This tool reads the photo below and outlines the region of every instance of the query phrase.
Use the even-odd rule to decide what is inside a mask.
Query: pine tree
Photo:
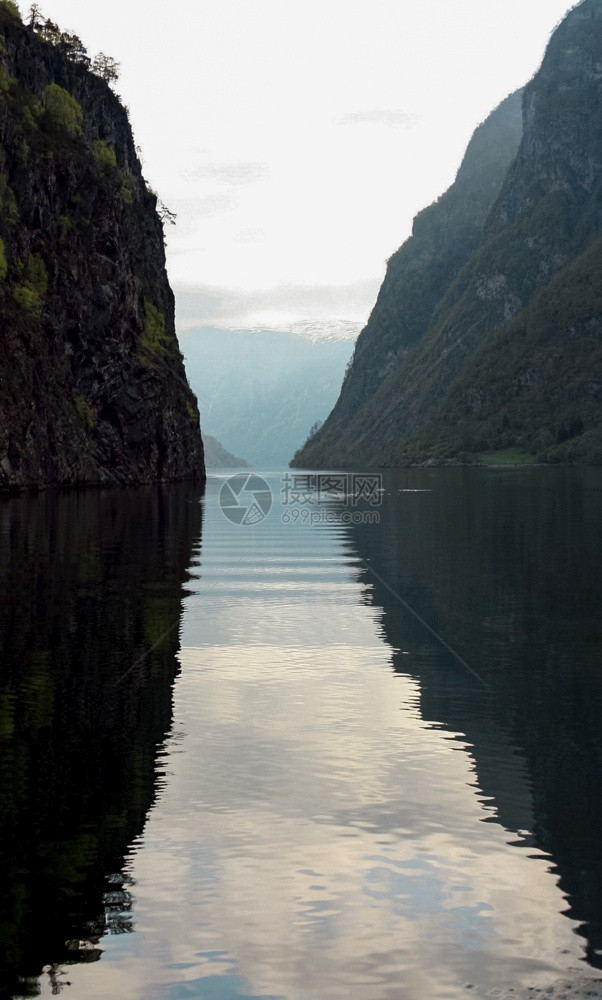
[[[101,52],[93,59],[91,67],[93,73],[109,83],[114,82],[119,78],[120,65],[111,57]]]

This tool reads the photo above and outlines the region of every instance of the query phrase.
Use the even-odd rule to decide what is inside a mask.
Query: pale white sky
[[[92,55],[102,49],[121,62],[121,77],[115,88],[129,107],[136,140],[142,149],[145,176],[178,218],[177,227],[168,233],[168,268],[177,297],[179,329],[204,324],[240,328],[259,324],[284,329],[303,321],[330,329],[345,324],[348,332],[363,325],[374,302],[388,256],[408,237],[413,216],[451,184],[473,128],[510,92],[527,81],[539,65],[551,31],[569,7],[569,0],[230,0],[127,0],[106,0],[101,4],[82,4],[80,0],[44,0],[42,12],[80,35]]]

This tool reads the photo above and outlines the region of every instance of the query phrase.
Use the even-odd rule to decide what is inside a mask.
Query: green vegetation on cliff
[[[57,84],[53,83],[47,86],[44,95],[44,107],[45,117],[49,131],[72,137],[81,134],[83,114],[80,104],[66,90]]]
[[[602,388],[602,238],[598,239],[559,273],[512,322],[497,329],[477,350],[452,387],[443,406],[413,445],[415,451],[447,458],[458,454],[471,457],[510,448],[534,460],[546,462],[572,461],[602,463],[602,436],[599,431]]]
[[[116,64],[105,55],[91,63],[80,40],[32,13],[30,26],[23,25],[13,4],[0,2],[0,413],[0,489],[82,484],[147,482],[160,479],[203,478],[204,467],[196,401],[188,385],[175,333],[173,295],[166,276],[163,225],[157,210],[157,200],[144,181],[126,111],[107,83],[116,78]]]
[[[145,301],[144,306],[145,313],[142,331],[139,341],[139,356],[143,364],[152,364],[177,350],[177,342],[167,334],[165,315],[149,301]]]

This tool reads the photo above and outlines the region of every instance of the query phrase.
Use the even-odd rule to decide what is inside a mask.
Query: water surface
[[[601,759],[601,552],[602,475],[592,470],[424,470],[386,474],[382,506],[353,508],[358,523],[342,524],[340,497],[322,504],[320,519],[293,518],[278,476],[270,480],[274,501],[269,516],[250,526],[234,525],[219,508],[222,478],[213,478],[203,501],[189,488],[12,500],[0,506],[3,665],[0,698],[5,892],[2,959],[9,996],[33,993],[100,1000],[113,995],[129,1000],[294,1000],[455,998],[502,985],[545,985],[560,976],[593,974],[602,962]],[[362,523],[362,514],[377,512],[380,524]]]

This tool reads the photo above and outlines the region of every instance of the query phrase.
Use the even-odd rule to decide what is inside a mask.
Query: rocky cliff
[[[85,60],[46,40],[21,22],[13,3],[0,2],[0,480],[0,489],[61,485],[122,484],[204,477],[203,451],[196,400],[189,387],[175,333],[173,295],[166,276],[163,230],[155,195],[145,184],[125,109],[105,81],[90,71]]]
[[[358,342],[354,361],[337,406],[322,429],[294,459],[297,465],[366,464],[395,465],[427,460],[477,460],[489,453],[511,448],[523,459],[598,461],[602,459],[602,374],[600,284],[602,256],[596,240],[601,231],[602,133],[602,0],[586,0],[570,12],[552,37],[541,68],[523,92],[523,132],[516,157],[507,136],[508,157],[497,198],[492,198],[478,238],[453,268],[444,266],[450,252],[443,241],[435,244],[423,286],[417,290],[407,271],[398,282],[388,273],[370,323]],[[415,328],[411,342],[398,318],[421,314],[426,316]],[[419,229],[398,255],[412,256]],[[467,184],[466,197],[470,200],[473,181]],[[382,366],[384,347],[390,370]],[[386,312],[398,325],[382,320]]]

